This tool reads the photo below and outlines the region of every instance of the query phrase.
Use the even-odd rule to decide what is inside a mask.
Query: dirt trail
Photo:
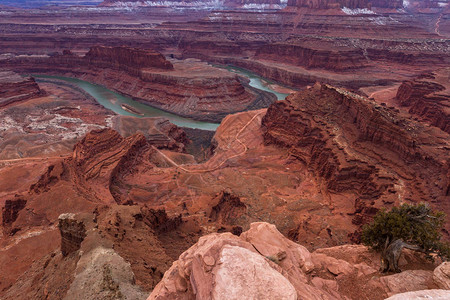
[[[188,173],[202,173],[211,172],[217,170],[229,160],[243,155],[244,154],[248,151],[248,147],[239,139],[239,135],[259,116],[264,113],[262,112],[261,112],[254,115],[237,133],[234,140],[241,144],[244,148],[245,149],[241,152],[237,154],[227,157],[217,165],[215,167],[206,169],[192,170],[186,168],[182,166],[181,166],[174,161],[163,153],[154,147],[153,148],[171,164],[179,169]]]

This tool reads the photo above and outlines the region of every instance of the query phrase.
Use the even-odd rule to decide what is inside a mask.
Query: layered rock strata
[[[243,59],[249,64],[269,59],[275,63],[270,69],[274,72],[279,69],[302,65],[311,68],[325,68],[341,75],[333,76],[323,70],[315,77],[326,78],[339,78],[343,75],[350,76],[358,70],[355,82],[360,77],[379,77],[389,80],[405,80],[426,70],[449,64],[448,47],[448,14],[444,7],[426,9],[418,14],[385,8],[398,5],[399,1],[299,1],[299,5],[310,5],[321,7],[320,3],[332,3],[349,7],[381,7],[381,11],[374,9],[363,12],[319,9],[308,9],[258,12],[235,10],[214,11],[210,13],[191,12],[183,14],[155,8],[133,11],[133,21],[124,21],[124,16],[113,10],[100,10],[90,13],[92,27],[81,24],[65,24],[66,11],[58,11],[55,22],[50,22],[44,13],[29,16],[19,13],[17,18],[26,20],[21,24],[9,15],[5,16],[1,37],[4,52],[21,53],[44,53],[71,48],[83,52],[94,44],[101,44],[115,47],[125,44],[146,49],[150,45],[159,51],[176,56],[200,57],[210,61],[226,58]],[[291,53],[303,55],[301,59],[286,55],[270,55],[269,49],[276,49],[284,53]],[[104,18],[121,20],[118,25],[105,24]],[[434,7],[436,1],[426,2],[424,6]],[[289,84],[283,76],[279,76],[279,81]],[[155,21],[149,22],[148,15],[152,16]],[[305,73],[300,69],[296,69],[294,73]]]
[[[447,290],[450,290],[450,263],[448,262],[444,262],[435,269],[433,273],[433,280],[439,288]]]
[[[79,189],[85,190],[85,193],[93,194],[98,199],[107,203],[114,201],[120,202],[116,195],[114,190],[111,190],[111,184],[119,173],[131,167],[130,163],[135,163],[139,160],[148,159],[148,154],[152,149],[142,134],[137,134],[124,139],[118,132],[110,129],[103,129],[105,130],[93,131],[90,133],[80,142],[75,146],[72,158],[67,162],[72,169],[72,173]]]
[[[379,200],[389,203],[395,199],[389,200],[393,194],[400,193],[401,198],[417,201],[419,193],[423,201],[437,202],[440,209],[448,210],[444,204],[448,198],[448,188],[449,182],[447,176],[449,165],[446,161],[447,141],[432,137],[429,129],[426,134],[421,124],[401,118],[394,109],[378,105],[365,97],[326,85],[317,85],[309,90],[291,96],[271,106],[262,120],[265,144],[273,144],[290,149],[290,154],[301,161],[319,177],[324,179],[324,184],[328,190],[339,193],[352,190],[356,195],[354,224],[362,224],[365,214],[373,215],[382,204]],[[404,184],[407,177],[410,195],[406,196],[403,190],[397,189],[399,183]],[[439,145],[431,153],[425,140],[434,140],[435,145]],[[395,170],[388,165],[395,165]]]
[[[4,71],[0,70],[0,107],[19,101],[34,98],[44,94],[35,81],[33,77],[22,77],[18,74],[11,71]]]
[[[409,113],[410,113],[419,117],[430,124],[439,128],[448,133],[450,133],[450,89],[448,80],[450,73],[450,68],[439,70],[430,74],[426,74],[414,80],[406,81],[402,83],[397,92],[396,98],[399,102],[401,106],[405,106],[409,108]]]

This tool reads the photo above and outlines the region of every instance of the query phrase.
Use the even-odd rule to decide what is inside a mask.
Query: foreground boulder
[[[307,270],[312,267],[312,263],[309,252],[305,248],[286,239],[276,230],[275,226],[265,223],[252,223],[250,230],[238,237],[230,233],[218,234],[213,234],[200,238],[199,242],[182,254],[167,272],[148,299],[242,299],[243,294],[248,299],[298,299],[298,287],[304,288],[304,297],[320,299],[322,292],[318,289],[306,285],[306,277],[299,267],[303,266]]]
[[[203,237],[189,249],[185,251],[166,273],[160,283],[155,288],[147,300],[160,299],[364,299],[383,299],[398,293],[434,288],[431,278],[433,272],[424,270],[408,270],[402,273],[385,276],[377,271],[380,257],[363,246],[355,245],[347,245],[317,250],[311,254],[306,248],[287,239],[271,224],[259,222],[252,223],[249,230],[242,233],[239,237],[230,233],[212,234]]]

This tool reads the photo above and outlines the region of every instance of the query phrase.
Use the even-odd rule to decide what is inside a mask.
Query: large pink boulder
[[[248,231],[238,237],[229,233],[217,234],[211,234],[200,238],[198,242],[182,254],[179,258],[165,274],[163,278],[150,295],[148,300],[159,299],[298,299],[330,299],[335,298],[325,291],[318,288],[309,282],[306,274],[313,270],[314,265],[311,260],[311,255],[307,249],[289,240],[278,231],[275,226],[265,223],[253,223]]]
[[[183,253],[167,272],[162,280],[156,287],[148,299],[242,299],[242,296],[246,299],[297,299],[297,292],[290,282],[277,270],[270,265],[270,261],[260,254],[248,243],[229,233],[213,234],[200,238],[199,242]]]

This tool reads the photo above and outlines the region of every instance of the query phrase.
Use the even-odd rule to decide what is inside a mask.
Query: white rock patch
[[[341,10],[346,14],[348,15],[352,15],[369,14],[377,14],[371,10],[367,9],[368,8],[360,9],[352,9],[345,7],[344,6]]]
[[[213,291],[213,299],[222,300],[236,300],[244,299],[251,300],[278,299],[280,300],[297,299],[297,294],[295,289],[289,281],[277,271],[271,267],[267,261],[262,256],[242,247],[226,245],[222,248],[220,259],[220,264],[215,275],[215,287]]]

